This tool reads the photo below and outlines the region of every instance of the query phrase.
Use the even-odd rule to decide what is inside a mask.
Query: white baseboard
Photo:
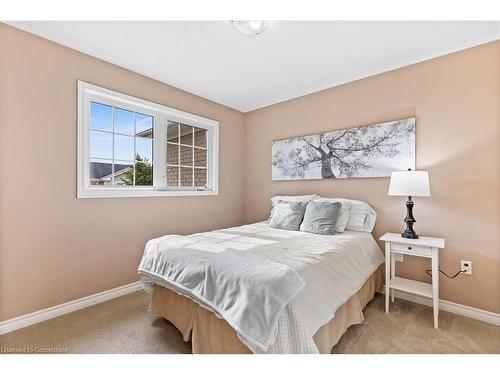
[[[439,309],[445,311],[449,312],[481,321],[495,325],[500,326],[500,314],[464,305],[440,299],[439,302]],[[432,299],[425,297],[416,295],[402,291],[396,290],[395,293],[395,297],[419,304],[432,307]],[[385,289],[380,293],[384,293]]]
[[[4,321],[0,321],[0,335],[10,332],[44,321],[96,304],[122,296],[136,291],[142,289],[142,285],[139,281],[129,284],[95,294],[75,300],[69,302],[54,306]]]
[[[0,322],[0,335],[10,332],[41,322],[96,304],[122,296],[136,291],[142,289],[142,284],[139,282],[132,283],[75,300],[14,318]],[[460,304],[440,299],[439,304],[440,311],[441,310],[500,326],[500,314],[491,312]],[[400,291],[396,291],[395,297],[412,302],[428,306],[432,306],[432,299]]]

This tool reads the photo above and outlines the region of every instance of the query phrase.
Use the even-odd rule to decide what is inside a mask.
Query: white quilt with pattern
[[[318,235],[297,231],[291,231],[272,228],[265,222],[185,236],[185,242],[198,250],[220,253],[227,250],[229,254],[247,255],[260,266],[269,267],[269,262],[274,262],[281,273],[286,267],[294,271],[305,283],[298,293],[279,310],[279,315],[269,330],[265,345],[256,342],[248,335],[242,322],[229,322],[238,334],[239,338],[255,353],[318,353],[313,337],[320,327],[332,319],[337,309],[358,291],[369,277],[385,260],[372,235],[368,233],[348,231],[331,236]],[[167,287],[196,300],[196,295],[175,287],[169,280],[167,276],[163,279],[157,275],[153,278],[147,271],[142,273],[140,268],[141,279],[146,283],[156,283]],[[207,301],[199,300],[197,302],[215,312],[219,317],[224,317],[225,310],[218,311],[216,304],[207,305]],[[140,265],[143,265],[147,256],[149,263],[154,264],[157,252],[148,252],[148,245]],[[231,296],[235,301],[227,301],[226,293],[224,306],[239,303],[237,293]],[[167,236],[152,240],[148,244],[155,241],[179,241],[179,236],[171,239]],[[253,309],[263,308],[257,304],[249,305]],[[266,288],[264,293],[271,293],[273,288]],[[255,315],[262,315],[262,311],[254,311]],[[262,262],[257,261],[262,258]]]

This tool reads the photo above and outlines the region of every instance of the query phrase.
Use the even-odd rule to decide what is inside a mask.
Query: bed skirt
[[[168,320],[180,331],[185,342],[192,340],[192,350],[194,354],[244,354],[251,353],[248,347],[241,342],[233,328],[224,320],[217,318],[213,312],[207,310],[188,298],[156,284],[151,296],[151,306],[154,312]],[[379,267],[367,280],[358,292],[343,304],[336,312],[334,317],[326,324],[320,328],[314,336],[314,340],[321,354],[329,354],[342,336],[351,325],[359,324],[364,321],[363,310],[369,301],[373,299],[376,291],[381,290],[383,281],[382,267]]]

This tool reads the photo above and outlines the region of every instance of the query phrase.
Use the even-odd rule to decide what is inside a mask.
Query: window
[[[207,182],[207,131],[204,129],[175,122],[169,122],[167,126],[167,143],[166,147],[167,153],[167,186],[172,187],[205,187]]]
[[[113,106],[91,101],[90,106],[90,185],[153,186],[153,116],[126,110]]]
[[[78,105],[79,116],[78,123],[78,197],[170,196],[175,195],[210,195],[217,194],[218,170],[218,122],[174,109],[78,81],[79,100]]]

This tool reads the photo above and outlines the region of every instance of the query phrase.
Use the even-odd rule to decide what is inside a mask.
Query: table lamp
[[[393,196],[407,196],[408,198],[406,202],[407,214],[404,220],[406,224],[406,230],[401,234],[403,238],[417,239],[418,236],[413,229],[413,225],[416,221],[413,216],[413,209],[414,203],[411,198],[415,196],[426,197],[430,197],[430,189],[428,175],[428,171],[413,171],[410,169],[407,171],[398,171],[392,172],[389,188],[388,195]]]

